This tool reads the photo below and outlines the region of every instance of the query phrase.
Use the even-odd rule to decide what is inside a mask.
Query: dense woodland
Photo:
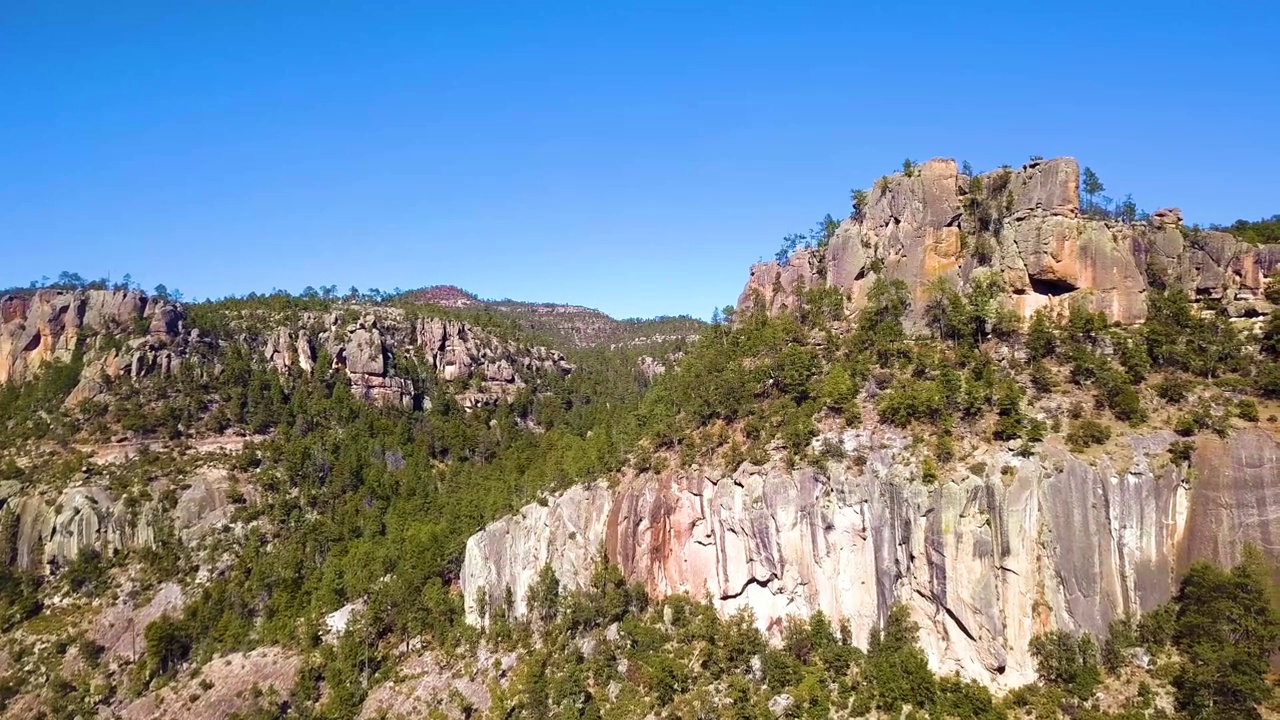
[[[466,538],[486,523],[573,482],[677,464],[736,464],[783,453],[792,464],[839,460],[839,450],[815,442],[821,428],[884,423],[916,434],[920,482],[937,483],[964,461],[965,438],[1015,443],[1030,455],[1054,435],[1082,453],[1127,427],[1170,428],[1185,438],[1171,448],[1171,462],[1187,462],[1197,436],[1260,422],[1280,401],[1280,315],[1272,315],[1256,334],[1241,330],[1219,310],[1193,307],[1181,291],[1156,291],[1143,327],[1108,326],[1102,317],[1075,307],[1065,319],[1039,314],[1024,326],[995,303],[1001,289],[992,275],[980,276],[963,292],[941,282],[928,289],[925,333],[907,332],[909,293],[901,282],[877,281],[864,311],[847,321],[838,291],[811,288],[796,315],[735,317],[730,307],[693,342],[671,341],[661,350],[682,355],[676,368],[650,381],[636,369],[638,356],[654,348],[574,348],[572,375],[538,375],[514,402],[464,412],[448,385],[401,357],[392,361],[430,400],[431,411],[376,407],[355,400],[341,371],[278,372],[241,339],[247,331],[290,322],[306,311],[355,312],[340,298],[279,294],[188,305],[187,324],[207,340],[176,376],[117,382],[107,399],[63,408],[85,361],[82,347],[68,363],[51,363],[30,383],[0,387],[0,481],[57,486],[83,475],[141,497],[151,479],[183,476],[195,461],[182,442],[228,431],[262,436],[226,461],[248,491],[235,495],[237,532],[224,532],[198,558],[161,527],[155,547],[108,556],[90,552],[48,578],[0,568],[0,632],[13,634],[66,612],[44,605],[54,593],[69,592],[86,604],[111,591],[112,579],[131,572],[150,588],[169,578],[191,578],[200,564],[220,568],[179,614],[147,628],[145,659],[107,689],[108,696],[151,690],[222,653],[275,644],[309,654],[296,695],[264,702],[258,717],[353,718],[371,685],[392,676],[403,649],[419,642],[459,661],[508,649],[521,656],[514,678],[484,717],[774,717],[769,700],[790,695],[786,716],[812,718],[909,711],[912,717],[1163,717],[1150,685],[1124,708],[1105,715],[1093,698],[1099,682],[1129,676],[1128,650],[1144,646],[1158,660],[1150,681],[1171,685],[1180,717],[1251,718],[1272,693],[1263,676],[1280,635],[1266,563],[1252,551],[1234,570],[1194,566],[1173,603],[1139,620],[1117,623],[1108,638],[1042,635],[1033,647],[1044,681],[998,701],[980,686],[930,675],[908,616],[897,610],[867,646],[820,615],[788,627],[780,647],[769,647],[746,616],[720,620],[708,606],[681,597],[653,604],[603,563],[589,591],[563,594],[545,571],[532,618],[498,618],[486,632],[465,626],[454,584]],[[70,453],[36,467],[16,459],[58,442],[107,440],[122,431],[131,437],[170,438],[177,448],[107,468]],[[492,309],[448,311],[407,306],[408,311],[461,316],[505,337],[539,340],[531,331]],[[50,717],[73,717],[101,701],[101,692],[71,678],[54,697]],[[336,645],[321,642],[321,617],[357,599],[369,607]],[[35,680],[7,678],[0,699]]]

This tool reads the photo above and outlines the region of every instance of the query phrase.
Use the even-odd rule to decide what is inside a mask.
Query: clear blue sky
[[[846,213],[848,192],[913,157],[952,156],[984,169],[1038,155],[1073,155],[1095,168],[1114,195],[1131,192],[1142,208],[1179,204],[1191,222],[1226,222],[1280,211],[1280,2],[895,2],[393,3],[279,2],[37,3],[0,0],[0,288],[69,269],[91,277],[129,273],[148,288],[160,282],[198,297],[328,284],[384,289],[453,283],[485,296],[581,303],[621,316],[689,313],[702,316],[736,299],[751,263],[774,252],[783,234],[808,227],[825,212]]]

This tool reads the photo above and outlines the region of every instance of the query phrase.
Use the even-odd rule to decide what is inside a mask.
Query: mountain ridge
[[[1054,159],[1011,170],[998,194],[980,193],[944,160],[893,173],[843,223],[832,220],[807,248],[754,268],[738,307],[709,325],[686,318],[623,322],[582,306],[483,300],[450,285],[402,293],[276,293],[198,302],[81,280],[0,297],[0,701],[0,716],[256,718],[374,718],[381,712],[503,718],[582,717],[895,717],[1164,717],[1210,698],[1244,717],[1266,700],[1257,688],[1280,626],[1260,598],[1280,577],[1280,291],[1271,248],[1182,227],[1172,210],[1133,218],[1093,217],[1078,195],[1075,163]],[[1248,641],[1187,643],[1198,581],[1251,609]],[[1214,684],[1186,681],[1199,668],[1214,669]],[[1233,604],[1196,631],[1219,631]]]

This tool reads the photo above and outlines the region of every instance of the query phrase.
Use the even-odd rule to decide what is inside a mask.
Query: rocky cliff
[[[1265,277],[1280,264],[1280,245],[1247,245],[1227,233],[1184,228],[1177,210],[1159,211],[1150,220],[1127,223],[1091,217],[1081,212],[1078,164],[1071,158],[1032,161],[1018,170],[1006,168],[972,177],[959,172],[955,160],[933,159],[907,172],[884,177],[869,193],[866,206],[854,217],[844,220],[825,247],[799,251],[784,263],[766,262],[754,266],[738,304],[740,309],[759,306],[773,313],[798,306],[800,288],[836,287],[846,295],[850,312],[857,311],[876,277],[904,280],[914,295],[917,316],[924,303],[930,282],[940,278],[962,287],[981,273],[997,273],[1003,282],[1006,304],[1025,319],[1041,307],[1060,312],[1074,302],[1104,313],[1112,322],[1140,323],[1147,315],[1146,294],[1154,281],[1184,288],[1195,297],[1221,300],[1235,316],[1260,314],[1270,308],[1260,299]]]
[[[292,327],[281,326],[266,334],[261,347],[266,360],[283,371],[294,365],[309,373],[324,352],[334,368],[345,369],[356,395],[372,402],[387,403],[412,408],[423,388],[414,386],[412,376],[417,375],[464,386],[454,396],[467,409],[509,400],[526,385],[526,379],[537,373],[568,374],[574,368],[559,351],[540,346],[529,346],[506,340],[467,322],[436,317],[411,317],[393,308],[362,308],[357,320],[344,323],[342,313],[306,314]]]
[[[181,482],[159,480],[149,484],[144,495],[120,493],[107,486],[86,482],[74,484],[62,490],[25,488],[15,482],[0,483],[0,518],[9,532],[0,535],[0,557],[9,565],[42,573],[65,567],[84,551],[94,549],[106,556],[125,550],[153,546],[161,533],[169,533],[190,547],[229,520],[231,509],[228,503],[229,475],[222,471],[206,467]]]
[[[334,368],[345,370],[356,395],[369,401],[411,407],[421,399],[422,387],[414,388],[413,375],[460,385],[455,395],[464,408],[472,408],[511,399],[534,373],[568,374],[573,368],[557,350],[509,341],[470,323],[446,318],[408,314],[394,307],[341,305],[329,313],[307,312],[291,320],[284,317],[242,317],[232,320],[239,341],[260,352],[266,361],[283,372],[293,367],[309,374],[323,353]],[[217,372],[218,342],[187,326],[186,311],[180,305],[131,290],[45,289],[0,298],[0,384],[31,380],[46,363],[84,358],[80,381],[66,401],[71,406],[104,395],[114,380],[126,376],[134,379],[174,373],[190,358],[212,359],[203,370]]]
[[[85,367],[80,384],[68,400],[74,404],[101,391],[105,378],[127,375],[137,378],[156,372],[172,372],[181,364],[182,352],[174,348],[183,338],[183,313],[179,306],[159,298],[150,298],[134,290],[77,290],[42,289],[26,294],[0,297],[0,384],[19,382],[33,378],[41,367],[51,361],[71,362],[78,350],[94,358]]]
[[[1029,460],[1000,449],[988,449],[970,466],[935,486],[920,483],[910,438],[892,431],[849,430],[835,437],[850,458],[821,467],[743,466],[731,472],[692,470],[626,477],[614,489],[602,483],[578,487],[491,525],[468,541],[460,580],[470,622],[481,623],[479,596],[495,608],[510,587],[516,614],[523,611],[530,586],[543,564],[550,563],[565,587],[584,587],[598,549],[657,597],[680,592],[707,598],[724,613],[750,607],[762,629],[776,629],[784,617],[821,611],[850,625],[856,638],[864,640],[894,602],[906,602],[922,628],[921,642],[937,671],[959,673],[996,687],[1013,687],[1035,678],[1027,643],[1036,632],[1055,627],[1104,634],[1109,621],[1125,613],[1147,611],[1170,597],[1178,573],[1199,557],[1231,564],[1245,542],[1257,543],[1274,556],[1280,552],[1280,441],[1256,428],[1200,442],[1189,466],[1173,465],[1166,449],[1175,436],[1165,433],[1131,436],[1091,460],[1052,446]]]

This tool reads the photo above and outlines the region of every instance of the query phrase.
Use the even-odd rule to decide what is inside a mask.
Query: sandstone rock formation
[[[601,484],[581,486],[496,522],[469,540],[460,580],[470,622],[483,622],[481,596],[491,608],[511,589],[515,613],[523,612],[530,587],[542,565],[550,563],[564,587],[584,587],[598,548],[657,597],[679,592],[708,599],[725,614],[748,606],[763,630],[776,629],[784,617],[822,610],[836,622],[847,621],[860,641],[885,617],[892,602],[905,602],[922,628],[921,642],[936,671],[959,673],[995,687],[1012,687],[1034,679],[1034,666],[1026,646],[1036,632],[1057,627],[1103,634],[1110,620],[1128,611],[1147,611],[1170,597],[1177,573],[1198,557],[1233,563],[1244,542],[1256,542],[1274,556],[1280,555],[1280,442],[1263,430],[1239,430],[1225,440],[1201,442],[1189,468],[1172,465],[1167,452],[1172,433],[1132,436],[1123,448],[1090,463],[1054,446],[1031,460],[989,449],[980,461],[935,487],[919,483],[908,436],[857,429],[836,437],[851,459],[820,468],[743,465],[734,472],[684,471],[625,478],[616,490]]]
[[[897,173],[878,182],[860,216],[843,221],[827,247],[796,252],[785,264],[767,262],[754,265],[738,304],[740,310],[759,306],[773,314],[800,303],[799,289],[829,286],[845,291],[850,312],[858,310],[876,277],[904,280],[914,296],[915,317],[919,316],[931,281],[940,278],[962,287],[980,272],[998,272],[1005,286],[1006,304],[1024,318],[1043,307],[1059,313],[1075,302],[1106,314],[1110,321],[1140,323],[1147,315],[1146,294],[1155,276],[1194,295],[1239,304],[1239,315],[1262,310],[1261,291],[1267,275],[1280,265],[1280,246],[1252,246],[1222,232],[1190,230],[1182,226],[1180,209],[1161,209],[1146,222],[1124,223],[1082,215],[1078,185],[1079,167],[1073,158],[1031,161],[1018,170],[1001,169],[973,178],[960,173],[954,160],[935,159],[919,165],[911,174]]]

